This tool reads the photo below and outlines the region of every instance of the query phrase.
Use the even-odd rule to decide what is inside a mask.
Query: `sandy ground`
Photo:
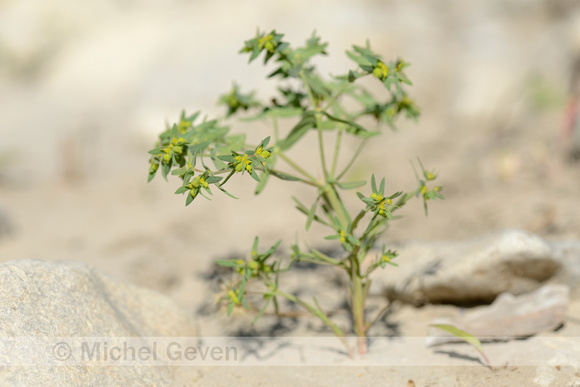
[[[196,21],[219,13],[224,2],[200,3],[200,9],[183,5],[161,10],[151,4],[138,11],[120,42],[115,41],[124,10],[103,8],[97,11],[110,23],[106,34],[94,24],[82,38],[62,51],[55,49],[47,67],[29,78],[21,78],[23,51],[14,51],[12,67],[2,66],[0,97],[3,108],[1,123],[0,202],[13,231],[0,237],[0,256],[3,261],[25,258],[86,261],[109,275],[157,290],[176,300],[197,317],[202,335],[264,334],[279,322],[269,315],[255,328],[249,326],[250,315],[227,320],[215,305],[216,281],[211,279],[214,259],[245,254],[257,234],[263,247],[282,238],[284,252],[297,236],[315,246],[326,247],[326,230],[316,227],[306,236],[303,216],[294,210],[290,198],[293,194],[308,201],[313,193],[285,182],[275,182],[260,197],[253,197],[250,179],[241,179],[234,190],[240,201],[217,195],[212,202],[200,200],[186,209],[183,198],[175,196],[176,181],[145,183],[151,128],[162,128],[164,119],[174,116],[180,108],[217,110],[212,102],[218,96],[213,88],[227,89],[233,76],[249,76],[248,84],[259,79],[254,73],[235,73],[223,80],[223,58],[206,60],[182,54],[169,63],[161,34],[147,40],[145,24],[151,19],[159,31],[167,21],[174,20],[168,39],[176,45],[184,43],[175,37],[202,30],[209,23],[190,25],[178,16],[182,10],[197,10]],[[366,178],[372,172],[385,177],[393,189],[413,187],[414,179],[408,160],[417,156],[439,172],[446,200],[432,204],[427,219],[419,202],[412,202],[386,235],[386,241],[462,239],[510,227],[529,230],[551,240],[580,240],[580,165],[566,159],[568,142],[562,131],[574,42],[562,38],[577,19],[537,2],[510,22],[517,7],[505,10],[494,1],[489,18],[476,16],[485,2],[472,1],[474,9],[449,1],[451,24],[439,28],[443,16],[430,6],[414,7],[392,0],[392,23],[382,31],[382,19],[368,16],[386,9],[370,0],[359,14],[341,1],[332,15],[357,32],[351,37],[342,29],[325,26],[321,30],[337,40],[341,50],[366,33],[387,51],[402,52],[414,63],[417,98],[424,111],[419,124],[402,124],[398,133],[386,132],[361,158],[351,176]],[[268,386],[273,385],[374,385],[415,386],[479,386],[580,385],[578,370],[564,365],[543,379],[536,367],[507,367],[491,370],[465,358],[459,365],[444,367],[282,367],[183,369],[183,384]],[[429,306],[420,310],[401,305],[377,325],[375,335],[423,335],[431,318],[457,312],[453,306]],[[308,36],[316,18],[311,15],[298,25],[299,12],[262,8],[254,1],[244,13],[252,23],[250,35],[264,14],[283,24],[299,42]],[[85,81],[82,70],[100,53],[115,55],[125,43],[140,42],[126,62],[105,62],[120,90],[105,87],[105,80]],[[247,25],[233,25],[226,11],[211,33],[234,56]],[[341,296],[322,272],[306,273],[309,289],[320,293],[340,315]],[[279,335],[329,335],[316,321],[308,317],[279,323]],[[199,87],[184,86],[183,75],[207,70],[207,79],[198,78]],[[457,71],[450,71],[433,47],[440,47],[456,59]],[[194,39],[192,52],[215,53],[204,39]],[[550,38],[561,37],[561,47],[533,36],[536,26]],[[446,39],[455,33],[483,44],[477,50],[473,44]],[[510,53],[495,63],[497,39],[507,44],[498,51]],[[569,321],[567,335],[578,336],[579,325]],[[580,319],[577,299],[573,300],[571,318]],[[395,44],[384,37],[391,31],[404,42]],[[405,21],[414,23],[413,34],[403,35]],[[413,257],[400,257],[400,265],[412,264]],[[155,56],[147,52],[145,41],[151,42]],[[142,59],[154,59],[130,72]],[[22,12],[11,1],[7,11]],[[513,40],[502,40],[496,26]],[[543,52],[559,60],[546,61]],[[345,143],[347,152],[357,144]],[[374,308],[385,300],[372,300]],[[87,10],[73,10],[82,17]],[[263,13],[250,17],[252,9]],[[504,79],[519,79],[506,85]]]

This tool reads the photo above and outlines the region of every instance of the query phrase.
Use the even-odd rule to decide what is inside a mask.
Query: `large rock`
[[[478,338],[481,342],[488,341],[506,341],[512,339],[529,337],[538,333],[553,330],[559,327],[564,323],[569,303],[569,290],[567,286],[558,284],[549,284],[533,292],[519,296],[515,296],[509,293],[501,293],[490,306],[482,306],[453,318],[440,318],[432,321],[430,325],[444,324],[454,326]],[[449,342],[461,342],[461,339],[446,332],[438,329],[432,329],[426,341],[427,346],[432,346]]]
[[[509,230],[475,239],[458,242],[414,243],[402,246],[398,249],[400,254],[399,266],[396,270],[376,271],[372,281],[376,291],[386,292],[389,299],[397,299],[416,304],[431,303],[451,303],[460,304],[491,303],[500,293],[507,292],[517,295],[533,291],[555,276],[563,276],[561,270],[563,263],[575,261],[561,248],[557,248],[535,235],[520,230]],[[568,257],[566,262],[563,257]]]
[[[85,264],[74,262],[55,263],[37,260],[17,260],[0,264],[0,338],[2,347],[5,351],[9,342],[23,338],[135,337],[194,336],[196,332],[191,316],[171,300],[156,292],[114,280],[97,272]],[[18,367],[0,367],[0,385],[168,385],[173,379],[173,370],[169,367],[123,366],[87,366],[80,364],[57,366],[48,363],[43,367],[36,366]],[[17,361],[4,353],[0,355],[0,363]],[[34,359],[37,353],[29,353],[30,358]],[[39,349],[31,346],[30,352]]]

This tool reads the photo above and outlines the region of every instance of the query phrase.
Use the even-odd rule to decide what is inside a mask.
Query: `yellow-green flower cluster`
[[[269,151],[264,149],[263,146],[260,146],[256,149],[255,154],[255,155],[261,157],[265,159],[267,159],[271,156],[271,152]]]
[[[264,49],[264,48],[269,52],[273,53],[276,47],[276,42],[272,39],[274,39],[274,35],[271,33],[267,35],[260,38],[259,38],[258,42],[258,46],[260,50]]]
[[[380,79],[380,80],[384,80],[388,75],[389,74],[389,70],[385,63],[379,60],[378,60],[373,70],[373,76]]]
[[[442,187],[438,185],[433,187],[432,189],[429,189],[426,182],[435,180],[437,177],[437,175],[423,168],[423,175],[426,180],[420,180],[419,183],[418,194],[421,194],[425,200],[435,199],[436,197],[441,199],[444,197],[440,194]]]
[[[169,164],[172,159],[175,155],[182,155],[184,150],[184,145],[186,141],[183,137],[176,138],[174,137],[171,141],[166,147],[162,149],[160,154],[158,156],[164,164]]]
[[[250,173],[252,173],[252,161],[248,156],[247,154],[238,155],[234,156],[235,161],[234,164],[234,168],[236,172],[243,172],[241,171],[246,170]]]
[[[369,197],[375,201],[376,211],[377,211],[379,215],[387,217],[387,212],[390,213],[390,208],[388,207],[393,205],[392,199],[388,198],[384,198],[381,194],[374,193]]]
[[[188,184],[184,186],[189,189],[189,192],[191,196],[195,199],[195,198],[199,193],[199,192],[202,187],[206,189],[210,188],[209,187],[209,184],[205,179],[203,175],[201,176],[197,176]]]

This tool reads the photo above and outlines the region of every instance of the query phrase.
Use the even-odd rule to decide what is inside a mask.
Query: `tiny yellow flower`
[[[257,261],[253,260],[252,260],[248,262],[248,267],[253,270],[257,270],[259,267],[259,263]]]
[[[384,215],[385,211],[385,203],[384,201],[380,203],[378,207],[379,209],[379,213],[380,215]]]
[[[259,48],[260,50],[264,48],[270,52],[273,52],[275,47],[273,41],[272,43],[273,37],[272,33],[268,35],[263,37],[259,39]]]
[[[230,290],[228,291],[228,295],[231,299],[236,305],[240,305],[241,303],[238,298],[234,291]]]
[[[258,156],[260,156],[265,159],[269,158],[271,154],[269,151],[263,149],[263,147],[259,147],[256,151],[255,154]]]
[[[383,80],[387,77],[389,70],[387,66],[381,61],[378,61],[377,65],[376,66],[373,71],[373,75],[378,78],[382,80]]]

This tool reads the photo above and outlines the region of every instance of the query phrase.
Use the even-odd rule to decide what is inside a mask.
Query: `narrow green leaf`
[[[228,196],[234,199],[239,199],[227,191],[219,185],[217,185],[215,186],[219,188],[218,189]]]
[[[256,172],[255,168],[251,168],[253,169],[251,170],[250,175],[253,179],[259,183],[260,183],[260,179]]]
[[[272,170],[271,169],[270,174],[282,180],[291,181],[299,181],[300,179],[300,178],[277,171]]]
[[[219,155],[218,154],[217,159],[228,162],[235,162],[235,160],[234,156],[230,155]]]
[[[331,120],[337,122],[342,123],[347,125],[346,132],[361,138],[367,138],[375,136],[381,133],[379,132],[373,132],[368,130],[362,126],[350,120],[345,120],[334,116],[327,113],[326,111],[322,113]]]
[[[491,364],[489,360],[483,351],[481,343],[477,338],[466,332],[452,325],[446,324],[431,324],[430,326],[443,330],[453,335],[458,338],[463,340],[474,347],[482,356],[487,365]]]
[[[286,150],[290,148],[312,128],[315,127],[316,122],[314,112],[310,111],[305,111],[303,117],[293,128],[284,140],[278,142],[278,147],[282,150]]]
[[[366,185],[366,181],[356,181],[354,182],[345,182],[347,183],[338,182],[337,184],[340,188],[345,189],[352,189],[360,187]]]
[[[204,180],[209,184],[214,184],[222,180],[224,178],[220,176],[209,176]]]
[[[260,310],[258,314],[256,316],[252,322],[252,325],[256,323],[259,318],[263,315],[270,302],[270,299],[268,299],[264,305]]]
[[[317,198],[311,207],[308,213],[308,215],[305,228],[308,231],[311,225],[315,215],[317,203],[318,203],[318,198]]]
[[[254,116],[242,119],[241,121],[249,122],[272,117],[276,117],[285,118],[299,116],[303,114],[304,110],[301,108],[279,107],[275,107],[273,108],[269,108]]]
[[[239,265],[236,260],[216,260],[215,262],[219,265],[225,267],[235,267],[239,266]]]
[[[358,73],[351,70],[349,70],[348,77],[348,81],[351,83],[355,81],[359,76],[359,74]]]
[[[194,154],[202,152],[210,145],[211,141],[208,140],[203,142],[189,147],[189,151],[190,151]]]
[[[191,197],[190,193],[188,196],[187,194],[186,202],[186,206],[188,206],[194,199],[192,195]]]
[[[374,174],[371,177],[371,188],[373,192],[373,193],[377,193],[378,192],[376,184],[376,182]]]
[[[172,171],[171,174],[172,175],[181,175],[185,174],[185,172],[189,169],[186,167],[182,167],[184,168],[179,168]]]
[[[266,186],[267,183],[269,179],[269,175],[266,171],[262,172],[260,177],[260,181],[256,188],[255,193],[255,195],[257,195],[261,193]]]
[[[292,200],[297,204],[297,208],[302,211],[306,213],[308,212],[308,210],[306,206],[302,203],[294,196],[292,196]]]
[[[185,192],[189,191],[189,188],[182,186],[183,187],[179,187],[175,192],[175,194],[181,194]]]
[[[167,182],[167,175],[169,174],[171,167],[170,165],[166,164],[162,164],[161,167],[162,176]]]
[[[275,244],[266,251],[263,255],[266,259],[267,258],[273,254],[279,246],[281,244],[282,240],[278,240]]]

